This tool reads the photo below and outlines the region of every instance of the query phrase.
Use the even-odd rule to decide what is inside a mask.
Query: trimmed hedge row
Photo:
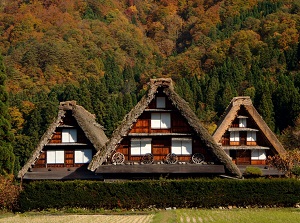
[[[33,182],[24,185],[24,190],[20,193],[19,206],[22,211],[26,211],[36,209],[40,210],[50,208],[68,208],[75,207],[95,209],[100,208],[108,209],[121,208],[129,209],[134,208],[147,208],[154,205],[158,208],[173,207],[213,207],[233,205],[238,206],[252,206],[256,205],[269,206],[293,206],[300,201],[300,181],[289,179],[256,179],[240,180],[218,179],[211,180],[207,179],[187,180],[156,180],[116,182],[110,183],[94,181],[68,181],[64,182],[50,181]]]

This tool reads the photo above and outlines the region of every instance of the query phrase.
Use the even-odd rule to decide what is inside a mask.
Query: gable
[[[23,179],[25,174],[29,174],[31,179],[61,179],[66,177],[69,179],[74,179],[93,178],[93,176],[85,171],[84,175],[71,172],[66,172],[60,171],[61,174],[53,174],[45,172],[41,173],[41,170],[49,166],[61,168],[69,168],[65,171],[70,171],[69,167],[79,167],[91,161],[92,157],[106,142],[108,140],[102,128],[95,120],[95,116],[90,113],[80,106],[74,101],[60,102],[57,118],[49,127],[41,138],[32,155],[27,162],[18,173],[18,177]],[[27,172],[33,168],[38,168],[39,171],[32,173]]]
[[[130,147],[123,142],[130,142],[130,137],[136,136],[136,138],[148,136],[153,139],[152,135],[160,136],[162,140],[159,140],[157,136],[158,144],[157,146],[165,140],[166,141],[162,144],[164,148],[170,147],[172,140],[170,136],[175,138],[176,133],[178,138],[184,138],[188,139],[195,137],[199,140],[199,144],[207,148],[215,157],[217,161],[225,165],[228,172],[234,175],[240,176],[241,174],[237,168],[230,160],[226,154],[214,141],[205,128],[201,125],[199,120],[190,108],[187,102],[180,97],[178,95],[174,90],[172,84],[172,80],[168,78],[163,78],[161,79],[152,79],[150,82],[150,87],[147,93],[129,113],[124,118],[122,122],[113,133],[111,138],[108,142],[94,157],[88,168],[93,171],[99,167],[111,157],[118,148],[119,145],[123,145],[122,149]],[[156,97],[166,97],[165,103]],[[159,105],[157,107],[157,100],[160,100]],[[168,143],[166,139],[167,135],[169,139]],[[170,116],[170,126],[168,122],[169,118]],[[152,122],[156,127],[151,126]],[[152,114],[153,113],[158,114],[153,116]],[[153,122],[151,119],[153,117]]]
[[[229,133],[232,129],[237,128],[236,130],[241,130],[242,124],[241,125],[242,119],[247,119],[243,122],[245,122],[246,126],[244,130],[245,135],[247,131],[256,131],[256,133],[245,137],[252,138],[253,140],[254,136],[258,144],[265,148],[270,148],[272,152],[268,155],[280,154],[279,155],[286,153],[283,147],[275,135],[270,129],[267,125],[254,107],[250,98],[251,97],[234,97],[231,102],[225,111],[223,116],[219,122],[216,130],[213,135],[216,142],[221,143],[225,143],[221,141],[229,137]]]
[[[92,156],[96,154],[96,150],[87,137],[82,129],[78,124],[76,120],[72,115],[72,111],[67,111],[47,143],[43,147],[39,157],[37,159],[32,165],[36,168],[65,167],[79,167],[85,164],[90,162],[92,160]]]

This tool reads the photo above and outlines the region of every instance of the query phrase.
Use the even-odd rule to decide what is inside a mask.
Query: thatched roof
[[[83,131],[89,140],[97,151],[104,146],[108,139],[103,130],[103,127],[95,121],[95,115],[90,113],[81,106],[77,105],[75,101],[67,101],[65,102],[61,102],[59,106],[58,114],[56,120],[52,123],[44,134],[41,138],[37,146],[32,155],[27,162],[19,172],[17,177],[21,178],[25,175],[28,170],[36,161],[39,157],[44,147],[51,139],[56,129],[62,122],[65,116],[67,111],[72,111],[72,115],[76,120],[79,126]]]
[[[226,131],[228,130],[232,123],[238,115],[238,111],[242,108],[240,107],[243,106],[257,125],[260,131],[264,134],[267,139],[278,153],[279,155],[283,154],[287,153],[286,152],[282,145],[277,138],[259,114],[253,105],[251,100],[249,96],[243,96],[239,97],[234,97],[225,111],[218,124],[218,126],[213,135],[214,141],[219,142]]]
[[[163,91],[172,103],[178,110],[188,123],[193,129],[204,145],[211,150],[220,161],[220,162],[224,164],[227,171],[227,173],[241,177],[240,170],[235,166],[230,159],[220,146],[217,145],[211,136],[203,126],[201,125],[199,120],[195,114],[190,108],[188,103],[178,95],[175,91],[172,83],[172,79],[168,78],[161,78],[159,79],[151,79],[149,85],[150,85],[147,93],[138,103],[124,118],[122,122],[118,127],[113,133],[111,138],[105,146],[100,150],[97,153],[94,157],[88,168],[93,171],[105,161],[115,150],[118,145],[121,141],[123,137],[127,135],[141,114],[142,114],[149,104],[154,98],[158,88],[162,86]]]

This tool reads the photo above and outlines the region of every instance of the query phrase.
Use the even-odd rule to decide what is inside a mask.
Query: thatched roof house
[[[91,178],[94,174],[90,171],[82,171],[83,169],[87,170],[85,164],[85,168],[82,168],[87,161],[87,155],[91,159],[92,153],[95,153],[103,147],[108,140],[103,130],[103,127],[96,122],[95,116],[86,110],[81,106],[77,105],[75,101],[60,102],[57,118],[49,127],[45,133],[41,138],[37,146],[30,157],[27,162],[18,173],[18,178],[27,179],[78,179]],[[52,155],[56,151],[64,151],[61,153],[57,153],[56,156],[59,154],[63,156],[62,158],[55,157],[57,160],[61,159],[62,164],[57,161],[51,161],[51,165],[46,161],[51,159],[47,156],[47,151],[52,151]],[[63,137],[71,136],[69,133],[72,129],[72,141],[64,141]],[[86,159],[82,162],[78,161],[79,158]],[[82,172],[82,174],[78,174],[77,171]],[[64,130],[68,130],[65,133]],[[90,153],[88,155],[84,153]],[[75,160],[77,155],[77,161]]]
[[[147,93],[137,104],[124,118],[122,122],[113,133],[110,140],[106,144],[106,145],[99,150],[88,167],[90,170],[94,171],[101,167],[116,151],[118,147],[122,144],[122,140],[129,136],[137,137],[152,137],[152,142],[154,141],[153,137],[166,136],[164,138],[185,135],[192,135],[198,139],[205,149],[210,151],[225,168],[227,174],[240,177],[241,175],[240,171],[221,148],[215,142],[211,136],[201,124],[198,118],[190,108],[188,103],[177,94],[174,90],[173,84],[171,78],[162,78],[158,79],[151,79]],[[152,118],[151,113],[149,116],[145,115],[146,113],[165,112],[173,112],[172,108],[174,108],[183,119],[190,131],[182,133],[178,133],[171,127],[171,131],[164,133],[168,130],[162,131],[158,130],[154,131],[151,127],[145,126],[148,132],[140,133],[132,133],[133,128],[138,124],[140,116],[146,116]],[[157,99],[157,94],[166,98],[167,102],[165,102],[170,104],[169,109],[164,110],[149,106]],[[194,166],[192,167],[200,169],[202,165]],[[151,120],[146,120],[145,118],[146,123],[152,123]],[[148,170],[154,168],[149,166]],[[130,143],[127,147],[126,148],[130,147]],[[101,174],[101,171],[97,172]],[[123,167],[123,169],[128,167]]]
[[[243,96],[241,97],[234,97],[225,111],[218,124],[218,126],[213,135],[214,140],[218,143],[222,144],[222,148],[226,150],[236,164],[247,165],[265,165],[267,156],[277,154],[281,155],[286,153],[286,152],[282,145],[254,107],[249,96]]]

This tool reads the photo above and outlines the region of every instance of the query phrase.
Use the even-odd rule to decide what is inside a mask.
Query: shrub
[[[249,177],[261,177],[263,174],[261,169],[257,167],[247,166],[244,172],[244,176]]]
[[[298,166],[294,166],[291,171],[293,175],[296,175],[294,176],[299,177],[300,175],[300,166],[296,165]]]
[[[108,183],[96,181],[72,181],[62,182],[48,181],[34,182],[24,185],[24,189],[20,195],[20,205],[21,211],[26,211],[34,209],[66,208],[113,209],[141,209],[155,206],[156,208],[177,207],[181,208],[198,207],[215,207],[232,205],[239,206],[257,205],[258,206],[293,206],[300,201],[300,181],[292,179],[261,179],[234,180],[224,179],[209,179],[163,180],[153,180],[118,182]]]
[[[5,210],[13,210],[17,208],[17,203],[20,190],[19,186],[15,185],[13,181],[13,176],[4,176],[0,175],[0,209]]]

